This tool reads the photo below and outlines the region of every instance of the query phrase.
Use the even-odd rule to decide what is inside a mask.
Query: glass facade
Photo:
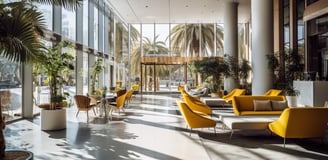
[[[70,85],[66,89],[73,94],[87,94],[90,81],[90,65],[93,64],[90,60],[94,61],[99,58],[104,59],[105,69],[97,86],[115,86],[117,82],[122,82],[124,87],[129,87],[130,83],[140,83],[141,76],[145,76],[143,87],[149,89],[149,84],[159,81],[155,84],[167,86],[181,85],[183,81],[185,66],[180,64],[160,65],[157,66],[151,65],[141,68],[140,63],[141,57],[192,57],[223,56],[223,24],[212,23],[204,24],[131,24],[129,33],[128,26],[118,17],[109,10],[110,7],[103,1],[84,0],[81,8],[83,12],[69,11],[62,8],[60,12],[49,5],[38,5],[38,8],[44,15],[47,28],[50,32],[49,36],[58,40],[67,40],[78,46],[75,51],[71,51],[76,58],[78,54],[83,54],[81,61],[83,68],[75,68],[75,72],[72,76]],[[301,0],[297,2],[297,11],[296,15],[297,23],[297,44],[301,52],[304,53],[305,35],[303,18],[305,3],[310,1]],[[290,0],[283,0],[283,43],[285,48],[289,48],[291,40],[291,15]],[[239,24],[239,57],[248,58],[250,34],[249,29],[251,27],[244,24]],[[323,17],[315,21],[309,23],[315,27],[316,34],[310,32],[311,36],[317,38],[318,44],[324,44],[327,27],[326,19]],[[41,88],[35,88],[35,104],[39,104],[49,99],[43,91],[45,76],[35,77],[35,86]],[[61,22],[61,33],[54,32],[55,24],[53,24],[54,19]],[[77,74],[83,75],[83,80],[82,84],[77,83],[75,78]],[[76,93],[76,87],[83,87],[82,93]],[[187,80],[192,81],[193,75],[188,72]],[[17,79],[20,79],[20,68],[15,74]],[[322,69],[322,74],[327,76],[327,70]],[[5,72],[1,71],[1,78],[5,77]],[[2,60],[3,66],[7,66],[8,63]],[[78,17],[82,17],[82,21],[77,21]],[[325,47],[322,47],[320,54],[324,51]],[[83,35],[80,39],[76,39],[79,35]],[[159,72],[154,73],[155,69]],[[317,32],[321,33],[319,36]]]
[[[328,80],[328,26],[328,14],[324,15],[309,21],[308,24],[308,43],[309,41],[308,54],[309,59],[308,62],[309,70],[312,71],[318,72],[322,80]]]

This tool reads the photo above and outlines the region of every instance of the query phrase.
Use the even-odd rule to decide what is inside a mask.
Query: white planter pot
[[[62,109],[52,110],[42,109],[41,112],[41,129],[44,130],[58,130],[65,129],[66,127],[66,109]]]
[[[288,102],[288,107],[297,107],[298,106],[297,103],[297,96],[286,96],[287,104]]]

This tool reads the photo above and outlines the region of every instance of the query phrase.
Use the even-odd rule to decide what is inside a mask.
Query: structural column
[[[252,87],[252,95],[260,95],[266,92],[268,89],[272,87],[273,79],[273,72],[269,69],[267,55],[273,54],[273,6],[273,0],[253,0],[251,1],[252,37],[252,68],[253,72]]]
[[[234,2],[226,2],[224,8],[224,54],[226,54],[233,57],[238,58],[238,3]],[[223,88],[229,92],[238,86],[237,82],[232,78],[228,77],[229,78],[225,78],[224,86],[225,87]]]

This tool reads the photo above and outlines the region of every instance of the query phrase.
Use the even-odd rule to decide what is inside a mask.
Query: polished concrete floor
[[[75,116],[77,109],[74,107],[67,109],[67,129],[58,131],[41,131],[39,116],[32,120],[23,120],[7,125],[5,130],[7,149],[22,149],[31,151],[34,155],[34,159],[39,160],[87,160],[91,159],[104,160],[118,160],[131,159],[150,160],[154,159],[167,160],[174,160],[178,159],[189,160],[195,160],[266,159],[328,159],[328,147],[327,140],[322,141],[317,139],[307,139],[303,140],[295,139],[289,139],[285,148],[282,146],[283,140],[280,138],[272,135],[266,131],[236,131],[230,140],[230,131],[221,129],[221,123],[218,121],[215,134],[213,129],[200,129],[194,130],[190,133],[176,106],[176,100],[180,96],[177,94],[161,94],[159,95],[136,95],[122,114],[114,113],[112,120],[108,120],[102,117],[94,116],[91,111],[89,123],[86,122],[86,113],[82,111],[77,119]],[[214,112],[218,114],[223,113],[228,114],[232,112],[230,106],[223,108],[215,108]],[[215,114],[213,118],[217,119]]]

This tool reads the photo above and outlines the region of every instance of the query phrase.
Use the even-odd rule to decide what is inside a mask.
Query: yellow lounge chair
[[[285,109],[278,119],[276,121],[269,123],[268,127],[270,131],[283,138],[284,138],[284,148],[285,146],[286,138],[324,138],[328,120],[328,108],[324,107],[307,107],[305,108],[289,108]]]
[[[245,95],[246,91],[245,89],[233,89],[230,93],[222,97],[226,102],[227,103],[232,103],[232,100],[234,96],[236,96]]]
[[[215,132],[216,121],[214,120],[209,116],[205,114],[200,114],[196,112],[194,112],[191,108],[190,109],[186,103],[180,100],[177,100],[177,103],[179,107],[179,109],[187,125],[190,129],[190,135],[193,128],[206,128],[213,127]]]
[[[183,92],[182,95],[184,100],[190,108],[191,109],[194,111],[202,113],[207,114],[207,115],[212,114],[212,110],[209,106],[204,103],[198,98],[193,97],[189,95],[184,91],[181,92]]]

